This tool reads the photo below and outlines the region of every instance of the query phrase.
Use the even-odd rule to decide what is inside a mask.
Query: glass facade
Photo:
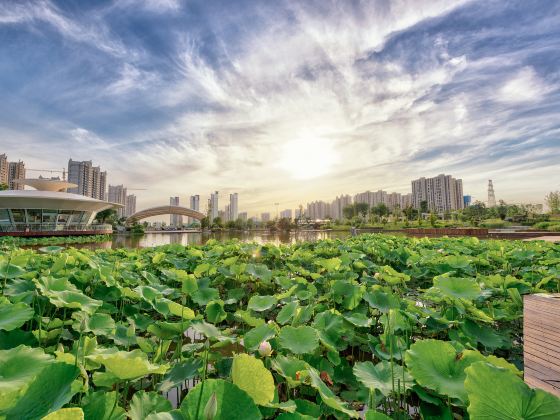
[[[89,224],[88,223],[93,212],[88,211],[62,210],[54,209],[0,209],[0,231],[7,232],[22,231],[20,232],[39,231],[83,230],[95,229],[98,226]]]

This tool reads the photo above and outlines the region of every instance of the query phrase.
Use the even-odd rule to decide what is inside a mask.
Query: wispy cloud
[[[466,191],[482,197],[487,177],[496,178],[499,198],[514,200],[539,200],[560,181],[552,163],[560,157],[557,122],[560,115],[560,50],[560,6],[531,5],[522,1],[380,1],[360,3],[332,1],[228,2],[149,0],[138,2],[121,1],[80,10],[46,1],[18,3],[14,8],[0,3],[0,42],[0,51],[6,59],[0,66],[0,78],[11,82],[0,90],[11,104],[0,105],[0,132],[9,147],[24,157],[26,147],[48,148],[60,156],[95,160],[109,170],[110,182],[138,184],[151,188],[138,199],[146,205],[159,203],[169,195],[238,190],[247,209],[258,211],[278,201],[287,208],[312,199],[328,199],[339,193],[381,188],[408,191],[411,178],[449,172],[464,178]],[[9,137],[25,138],[25,146]]]

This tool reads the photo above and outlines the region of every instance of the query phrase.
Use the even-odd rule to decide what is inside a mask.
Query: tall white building
[[[216,191],[210,195],[209,206],[209,220],[211,224],[219,215],[219,196],[218,191]]]
[[[170,216],[170,226],[177,227],[182,227],[183,223],[182,215],[172,214]],[[180,200],[178,196],[174,196],[176,197],[170,197],[170,206],[179,206],[180,204]]]
[[[247,212],[240,212],[238,215],[238,217],[241,221],[245,222],[249,219],[248,218]]]
[[[128,217],[135,213],[136,213],[136,196],[133,194],[126,196],[125,211],[124,210],[125,216],[126,217]]]
[[[432,178],[422,178],[412,181],[412,201],[415,208],[420,209],[422,201],[426,201],[428,206],[428,211],[442,212],[460,209],[464,208],[462,179],[454,179],[451,175],[441,174]]]
[[[77,185],[77,187],[68,189],[69,194],[70,193],[78,194],[102,200],[106,200],[107,175],[106,171],[101,171],[100,166],[94,167],[91,160],[89,161],[73,161],[71,158],[68,163],[68,181]]]
[[[126,216],[125,211],[126,203],[127,195],[127,188],[122,185],[109,185],[108,192],[108,201],[111,203],[115,203],[123,205],[124,207],[119,207],[117,210],[117,217],[121,218]]]
[[[238,193],[234,193],[229,195],[229,215],[228,217],[230,221],[236,221],[238,217]]]
[[[8,185],[8,166],[7,155],[5,154],[0,154],[0,184],[4,184]]]
[[[331,205],[323,201],[315,201],[307,204],[307,208],[305,214],[309,219],[314,220],[323,220],[329,217],[332,217],[330,213],[331,211]]]
[[[200,211],[200,196],[198,195],[191,195],[189,201],[189,208],[196,211]],[[189,216],[188,221],[189,225],[190,224],[197,220]]]
[[[280,218],[292,220],[292,210],[290,209],[285,209],[280,212]]]
[[[24,190],[24,185],[20,183],[14,182],[20,179],[24,179],[26,174],[24,161],[19,161],[17,162],[8,162],[8,180],[7,184],[8,184],[10,190]]]
[[[348,206],[352,204],[352,197],[349,195],[342,195],[336,197],[331,204],[331,209],[330,214],[333,220],[340,220],[344,219],[343,209]]]

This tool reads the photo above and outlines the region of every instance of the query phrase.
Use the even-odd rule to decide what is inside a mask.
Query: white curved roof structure
[[[17,184],[26,185],[41,191],[58,191],[62,192],[69,188],[74,188],[78,186],[73,183],[68,182],[64,180],[43,178],[38,178],[36,179],[20,179],[14,180]]]
[[[50,209],[71,210],[97,212],[111,208],[123,207],[121,204],[111,203],[80,195],[70,193],[54,191],[22,190],[6,190],[0,192],[0,209],[26,209],[39,208]]]

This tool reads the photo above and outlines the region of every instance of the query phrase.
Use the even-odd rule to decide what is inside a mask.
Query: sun
[[[299,179],[310,179],[322,176],[328,174],[337,160],[337,156],[331,141],[322,139],[310,138],[312,139],[299,139],[288,142],[283,145],[279,165],[284,170],[289,173],[292,178]]]

